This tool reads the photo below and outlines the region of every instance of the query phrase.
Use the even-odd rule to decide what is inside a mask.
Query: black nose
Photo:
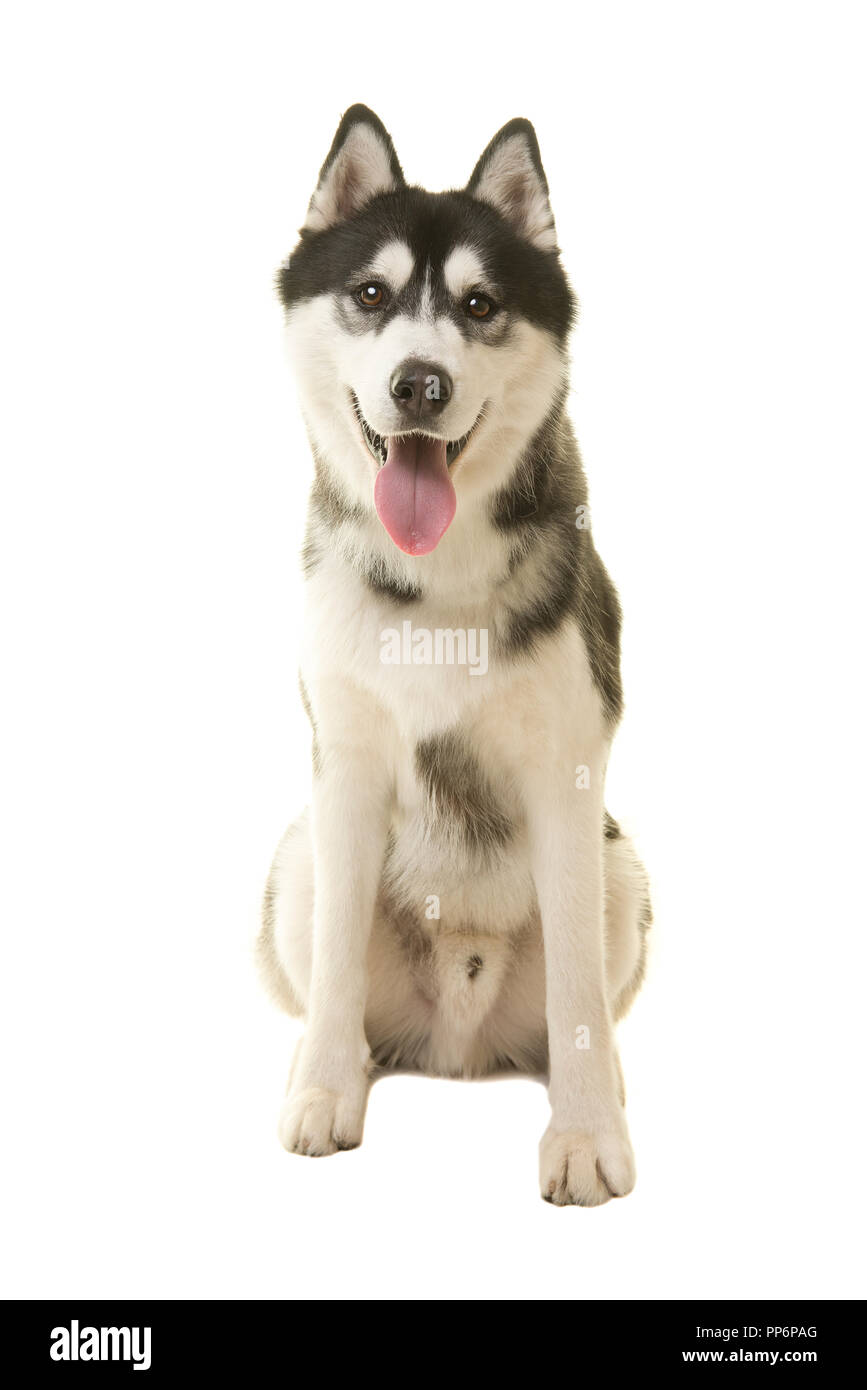
[[[451,397],[453,388],[451,378],[441,366],[415,359],[408,359],[397,368],[391,377],[390,386],[392,398],[406,416],[417,421],[430,418],[438,414]]]

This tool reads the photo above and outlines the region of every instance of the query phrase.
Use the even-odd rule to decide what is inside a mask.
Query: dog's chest
[[[442,601],[427,595],[413,601],[402,601],[372,591],[336,564],[309,590],[303,661],[305,672],[340,675],[342,679],[370,693],[394,723],[400,736],[409,746],[458,725],[471,725],[493,699],[504,699],[518,676],[526,673],[497,655],[497,605],[493,602]]]
[[[426,594],[415,602],[400,602],[369,590],[335,561],[309,587],[302,663],[306,680],[314,687],[320,682],[337,693],[334,701],[348,720],[365,718],[361,704],[353,710],[352,689],[362,692],[383,722],[389,758],[410,768],[417,762],[419,745],[458,732],[491,775],[498,776],[502,764],[518,768],[537,756],[541,744],[571,743],[573,730],[578,744],[601,725],[601,709],[580,630],[572,623],[522,654],[502,649],[503,618],[495,595],[482,602],[441,601]]]

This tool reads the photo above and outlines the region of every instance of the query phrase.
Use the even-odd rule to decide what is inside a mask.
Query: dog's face
[[[377,117],[365,107],[353,107],[342,120],[312,199],[299,244],[280,274],[280,287],[305,415],[315,446],[356,502],[373,503],[392,540],[409,555],[431,551],[445,532],[460,501],[503,485],[524,443],[540,425],[562,385],[565,347],[575,305],[559,260],[546,183],[532,126],[519,119],[503,128],[483,153],[465,191],[434,194],[406,185],[390,138]]]

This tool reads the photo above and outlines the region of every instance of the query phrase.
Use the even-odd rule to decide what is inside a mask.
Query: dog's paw
[[[361,1143],[364,1117],[364,1101],[325,1089],[313,1087],[289,1093],[281,1108],[278,1129],[281,1142],[288,1151],[309,1156],[322,1156],[357,1147]]]
[[[540,1143],[540,1185],[542,1198],[555,1205],[596,1206],[629,1193],[635,1184],[635,1164],[630,1142],[625,1132],[613,1131],[595,1135],[578,1131],[559,1132],[549,1127]]]

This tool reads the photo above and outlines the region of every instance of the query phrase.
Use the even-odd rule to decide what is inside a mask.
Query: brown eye
[[[382,286],[376,283],[370,283],[360,287],[356,293],[359,301],[365,308],[375,308],[381,305],[384,297]]]
[[[493,306],[489,300],[484,296],[477,293],[472,293],[468,299],[466,307],[469,314],[475,318],[480,319],[487,317],[491,312]]]

